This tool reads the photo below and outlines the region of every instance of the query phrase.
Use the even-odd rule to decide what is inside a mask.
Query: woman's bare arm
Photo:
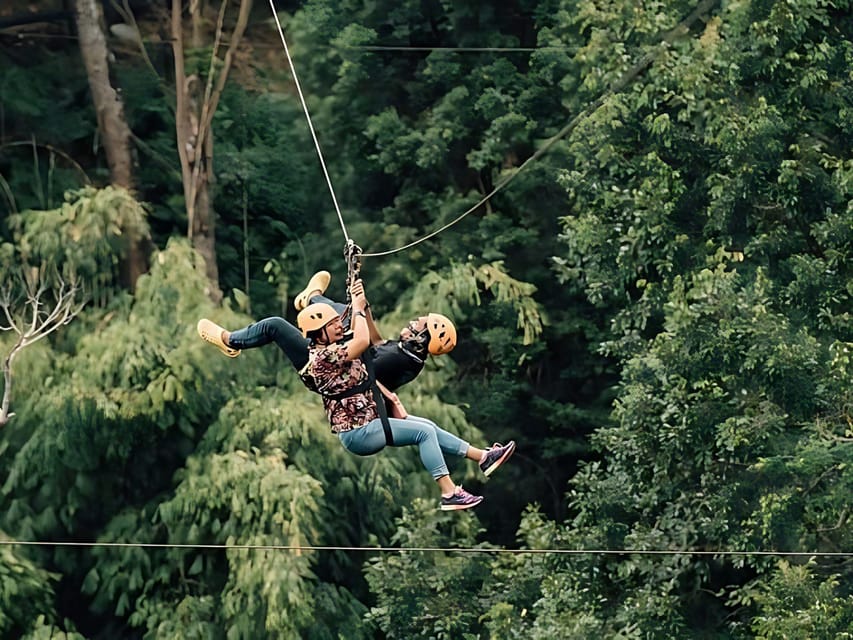
[[[353,335],[352,339],[346,343],[347,356],[347,360],[354,360],[360,357],[371,345],[370,334],[367,317],[365,310],[367,303],[361,280],[355,280],[352,284],[350,289],[351,297],[351,316],[350,325]]]

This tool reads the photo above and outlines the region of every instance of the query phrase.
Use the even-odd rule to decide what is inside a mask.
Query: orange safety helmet
[[[297,315],[297,325],[301,330],[303,336],[307,338],[309,332],[321,329],[334,319],[341,315],[329,303],[319,302],[307,306]]]
[[[455,327],[450,319],[441,314],[435,313],[429,313],[427,317],[427,330],[429,334],[428,350],[431,355],[441,355],[449,352],[455,347],[457,340],[457,333]]]

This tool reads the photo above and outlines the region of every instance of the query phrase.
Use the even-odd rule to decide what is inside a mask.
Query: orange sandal
[[[200,337],[207,342],[215,346],[225,355],[233,359],[241,354],[241,350],[234,349],[226,345],[221,337],[224,329],[220,326],[207,319],[200,319],[197,325],[197,331]]]
[[[321,294],[325,292],[330,282],[331,276],[328,271],[318,271],[310,279],[305,289],[294,298],[294,306],[297,311],[303,310],[308,304],[312,293],[319,291]]]

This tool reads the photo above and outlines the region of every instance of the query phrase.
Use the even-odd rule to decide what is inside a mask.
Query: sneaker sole
[[[297,311],[304,309],[309,303],[309,296],[314,291],[320,291],[322,295],[326,290],[330,282],[331,276],[328,271],[319,271],[312,276],[308,284],[294,299],[294,306]]]
[[[472,508],[477,506],[483,502],[482,496],[478,501],[471,503],[463,505],[441,505],[440,510],[445,511],[463,510]]]
[[[516,448],[514,443],[500,458],[496,460],[483,472],[485,476],[489,476],[508,459],[514,452],[515,448]]]

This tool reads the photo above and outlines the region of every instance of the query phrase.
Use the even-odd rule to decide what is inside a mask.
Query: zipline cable
[[[384,52],[404,52],[408,51],[417,52],[443,52],[466,53],[505,53],[547,51],[567,51],[570,47],[562,46],[520,47],[461,47],[439,46],[403,46],[381,45],[346,45],[333,48],[348,50],[371,51]]]
[[[538,51],[568,51],[571,47],[563,46],[516,47],[499,47],[405,46],[383,45],[342,45],[328,44],[324,46],[317,46],[316,49],[376,52],[426,52],[430,51],[460,53],[526,53]],[[75,35],[26,32],[20,32],[0,28],[0,38],[7,38],[21,41],[30,39],[53,40],[66,40],[79,41],[80,37]],[[167,38],[156,41],[145,41],[146,46],[157,47],[172,47],[172,40]],[[260,50],[278,48],[279,44],[269,44],[261,42],[253,42],[251,48]]]
[[[665,35],[652,51],[646,53],[639,62],[626,72],[607,90],[586,107],[555,135],[550,138],[532,155],[510,174],[498,182],[491,191],[484,196],[473,206],[450,222],[436,230],[416,240],[395,249],[376,252],[363,252],[363,257],[377,257],[390,255],[413,247],[441,233],[478,209],[512,181],[526,168],[547,152],[554,144],[573,130],[582,119],[592,114],[611,96],[622,91],[626,87],[653,62],[660,48],[669,44],[680,34],[686,32],[695,21],[717,4],[718,0],[703,0],[687,17]]]
[[[349,238],[343,218],[324,159],[303,94],[284,34],[273,0],[269,0],[270,5],[278,32],[280,36],[298,94],[319,159],[331,196],[343,233],[346,242],[349,243]]]
[[[661,556],[682,555],[705,556],[741,556],[808,557],[853,558],[853,552],[789,551],[751,550],[627,549],[516,549],[460,547],[406,547],[311,545],[240,544],[158,543],[124,542],[37,541],[0,540],[0,546],[24,546],[128,548],[183,549],[214,550],[242,550],[305,551],[334,551],[400,553],[408,552],[431,553],[469,553],[522,555],[527,554],[576,555],[638,555]]]

